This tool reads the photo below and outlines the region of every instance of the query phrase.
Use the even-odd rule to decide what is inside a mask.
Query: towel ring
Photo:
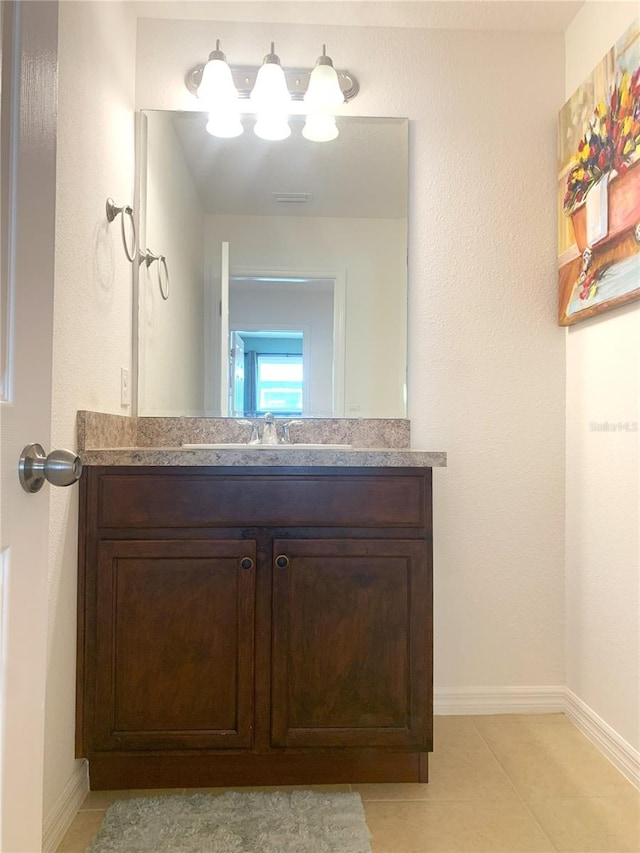
[[[138,261],[140,265],[144,262],[148,269],[153,262],[158,261],[157,272],[159,289],[163,300],[167,301],[169,297],[169,276],[167,263],[165,255],[156,255],[147,248],[145,252],[140,252]],[[161,268],[164,268],[164,285]]]
[[[134,263],[137,250],[137,237],[132,206],[126,205],[120,207],[116,205],[112,198],[108,198],[106,202],[106,212],[107,220],[112,223],[118,214],[122,214],[121,223],[121,230],[123,246],[126,256],[130,263]],[[133,237],[133,245],[130,253],[127,243],[125,231],[125,215],[130,218]]]

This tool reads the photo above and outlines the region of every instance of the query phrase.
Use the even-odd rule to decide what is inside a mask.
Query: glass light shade
[[[309,111],[320,113],[331,113],[344,102],[344,95],[340,87],[338,76],[332,65],[326,64],[319,64],[312,70],[310,77],[309,86],[303,100]]]
[[[239,136],[245,131],[240,119],[239,113],[235,110],[230,112],[218,111],[210,113],[206,127],[206,131],[213,136],[221,138],[233,138]]]
[[[267,62],[260,67],[257,74],[255,84],[250,97],[251,101],[254,105],[257,113],[264,113],[270,111],[276,111],[282,113],[288,112],[291,102],[291,97],[287,87],[285,75],[281,66],[274,62]]]
[[[260,138],[271,141],[277,141],[285,139],[289,137],[291,132],[287,119],[287,114],[279,113],[259,113],[254,128],[254,133]]]
[[[197,96],[209,104],[230,103],[237,101],[238,94],[234,84],[231,71],[226,61],[218,59],[208,60],[204,67],[200,84],[197,90]]]
[[[335,119],[332,115],[308,115],[304,126],[302,132],[303,137],[311,141],[323,142],[330,141],[336,138],[339,134]]]

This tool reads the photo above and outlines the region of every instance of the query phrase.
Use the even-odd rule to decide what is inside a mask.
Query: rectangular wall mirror
[[[138,118],[138,198],[141,262],[135,265],[137,296],[134,351],[137,355],[137,414],[145,416],[259,416],[267,411],[281,416],[399,418],[406,417],[406,351],[408,124],[407,119],[339,117],[339,138],[323,144],[302,138],[302,117],[291,117],[292,135],[284,141],[268,142],[253,135],[251,117],[245,116],[245,133],[234,139],[218,139],[206,133],[207,114],[191,112],[143,111]],[[167,282],[164,265],[153,256],[166,257]]]

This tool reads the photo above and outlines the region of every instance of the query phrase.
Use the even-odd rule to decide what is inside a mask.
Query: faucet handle
[[[247,444],[254,444],[259,443],[259,438],[258,427],[257,423],[245,419],[241,419],[236,422],[240,425],[251,427],[251,437]]]
[[[283,432],[282,443],[290,444],[290,427],[300,425],[304,422],[300,420],[293,420],[283,424]]]

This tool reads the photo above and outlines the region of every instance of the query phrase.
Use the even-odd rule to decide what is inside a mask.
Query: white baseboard
[[[434,714],[439,715],[474,715],[491,714],[564,713],[574,724],[625,777],[636,787],[640,789],[640,753],[627,742],[574,693],[564,685],[532,687],[491,687],[450,688],[434,691]]]
[[[565,687],[566,699],[566,705],[565,712],[576,726],[612,763],[636,788],[640,789],[640,752],[634,748],[626,741],[571,690]]]
[[[560,713],[565,711],[565,689],[563,685],[532,687],[527,686],[509,687],[482,687],[435,689],[434,694],[434,714],[448,715],[524,713]]]
[[[49,813],[45,817],[43,830],[43,853],[54,853],[72,822],[85,799],[89,791],[88,764],[83,760],[78,762],[65,788]]]

